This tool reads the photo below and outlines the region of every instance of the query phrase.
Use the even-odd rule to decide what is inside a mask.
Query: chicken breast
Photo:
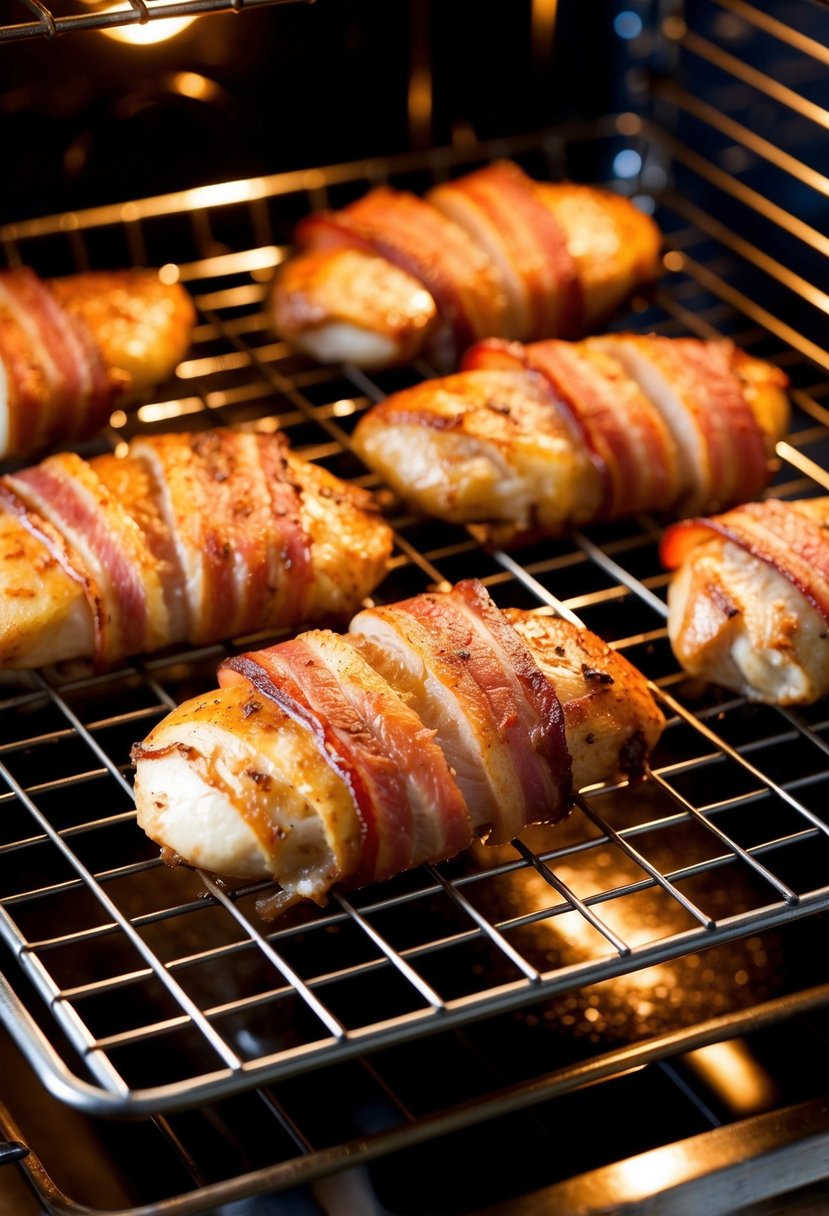
[[[49,287],[69,314],[82,320],[93,335],[107,366],[117,370],[126,380],[120,404],[124,404],[167,380],[190,347],[196,314],[192,298],[181,283],[163,281],[156,270],[135,268],[115,271],[93,271],[49,280]]]
[[[163,282],[156,270],[133,270],[88,273],[42,281],[30,268],[0,271],[0,458],[19,460],[64,442],[90,437],[105,425],[116,403],[127,409],[147,392],[170,376],[190,345],[196,313],[191,299],[181,284]]]
[[[618,335],[570,342],[555,339],[527,345],[490,340],[476,344],[465,354],[460,373],[429,379],[393,394],[367,410],[352,435],[357,453],[404,502],[427,515],[473,526],[482,539],[506,545],[525,535],[559,535],[571,527],[648,511],[667,517],[723,507],[761,494],[776,468],[775,446],[788,427],[789,409],[784,377],[777,368],[746,357],[728,341]]]
[[[572,521],[586,522],[598,512],[602,494],[601,476],[567,413],[558,408],[541,376],[514,370],[473,370],[423,382],[386,398],[360,419],[353,438],[358,455],[401,497],[425,513],[454,523],[505,521],[522,530],[536,526],[553,534]]]
[[[757,504],[756,522],[765,537],[753,553],[749,535],[736,530],[731,537],[702,527],[692,531],[687,547],[679,533],[665,537],[663,559],[674,569],[668,591],[668,634],[674,654],[688,674],[729,689],[751,700],[782,705],[810,704],[829,692],[829,625],[822,588],[826,577],[821,564],[829,559],[824,529],[829,523],[829,499],[823,498],[787,503],[786,510],[795,521],[800,517],[814,526],[815,542],[826,552],[823,558],[810,547],[800,562],[795,533],[778,554],[765,545],[775,529],[765,504]],[[804,531],[802,544],[809,544]]]
[[[137,442],[125,458],[102,454],[88,463],[90,485],[100,496],[99,507],[82,520],[68,469],[54,458],[33,470],[49,469],[53,482],[43,482],[20,474],[0,482],[6,509],[0,509],[0,668],[23,669],[75,658],[92,658],[109,665],[128,656],[115,642],[105,654],[100,649],[102,636],[128,611],[144,608],[155,631],[146,626],[142,637],[151,650],[177,642],[223,640],[235,626],[247,634],[326,617],[343,618],[354,612],[386,572],[393,536],[367,491],[344,482],[291,452],[285,452],[284,482],[290,497],[274,503],[264,498],[261,510],[285,511],[284,501],[295,502],[296,519],[292,527],[297,564],[292,568],[277,530],[269,547],[243,530],[237,533],[236,551],[225,550],[200,530],[190,541],[196,549],[215,553],[206,584],[208,598],[223,609],[208,621],[197,611],[175,544],[175,519],[165,511],[161,480],[165,473],[139,454],[148,441]],[[118,555],[124,553],[123,527],[143,539],[163,585],[164,605],[151,610],[141,601],[147,590],[136,584],[126,605],[126,580],[134,578],[135,566],[129,563],[119,575]],[[239,499],[224,505],[244,525],[258,522],[251,501]],[[192,436],[173,436],[174,453],[190,461]],[[213,511],[198,527],[221,527],[219,499],[214,495]],[[283,590],[271,595],[268,579],[281,576]],[[221,432],[232,453],[238,445],[235,433]],[[105,501],[119,516],[109,515],[104,527],[101,506]],[[263,441],[282,450],[280,438],[268,435]],[[36,492],[44,498],[37,509],[29,510]],[[203,462],[198,476],[206,476],[211,465]],[[107,593],[103,583],[116,579]],[[30,498],[21,500],[14,487]]]
[[[628,199],[605,190],[568,182],[545,184],[534,182],[511,161],[498,162],[434,187],[423,198],[382,186],[341,210],[309,216],[296,227],[296,251],[276,272],[267,307],[275,331],[298,349],[323,362],[342,361],[372,369],[404,363],[422,355],[447,371],[472,341],[492,336],[528,340],[557,336],[576,338],[602,324],[636,289],[654,281],[659,275],[661,236],[657,225]]]
[[[353,249],[313,252],[286,260],[278,269],[271,293],[271,321],[276,331],[320,363],[350,362],[368,371],[407,362],[425,350],[441,325],[435,300],[416,278],[385,259]]]
[[[515,829],[564,817],[570,809],[573,789],[642,778],[665,721],[644,677],[623,657],[588,632],[548,615],[497,609],[477,580],[467,580],[452,590],[358,613],[345,636],[315,630],[268,649],[235,657],[221,665],[219,689],[175,708],[133,751],[138,822],[172,864],[193,864],[232,878],[274,878],[280,887],[261,901],[260,913],[268,919],[304,897],[324,903],[333,885],[361,886],[423,863],[451,858],[477,838],[501,844],[507,823]],[[459,596],[489,625],[462,638],[457,615],[443,629],[442,615]],[[549,782],[549,802],[525,798],[543,772]],[[500,774],[513,766],[513,786],[500,784]],[[504,805],[493,809],[490,793],[497,788]]]

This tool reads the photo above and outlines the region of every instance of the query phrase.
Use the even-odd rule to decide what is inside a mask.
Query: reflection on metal
[[[744,1117],[770,1108],[777,1095],[776,1087],[768,1073],[760,1064],[742,1039],[712,1045],[698,1050],[685,1057],[685,1062],[692,1067],[730,1112],[740,1117]]]
[[[313,3],[315,0],[174,0],[170,3],[144,4],[142,0],[131,0],[131,6],[97,7],[92,11],[67,15],[55,14],[40,0],[19,0],[22,9],[35,13],[37,21],[20,20],[0,24],[0,42],[47,38],[83,30],[121,30],[151,22],[161,22],[173,19],[189,22],[196,16],[208,13],[238,11],[242,9],[293,3]],[[146,36],[145,41],[158,41],[154,36]],[[164,33],[164,39],[172,35]]]
[[[184,32],[196,19],[194,15],[166,18],[149,23],[125,25],[114,25],[100,30],[103,35],[121,43],[137,46],[150,46],[167,41]]]

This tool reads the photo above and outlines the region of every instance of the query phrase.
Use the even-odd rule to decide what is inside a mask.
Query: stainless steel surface
[[[103,678],[75,667],[10,678],[1,691],[0,937],[9,963],[0,991],[2,1021],[40,1082],[79,1118],[137,1118],[141,1136],[188,1163],[189,1181],[155,1198],[148,1212],[216,1211],[218,1204],[338,1179],[348,1165],[368,1165],[519,1116],[545,1127],[545,1103],[594,1095],[601,1104],[652,1078],[676,1080],[675,1063],[703,1047],[761,1037],[775,1027],[823,1047],[825,992],[819,975],[782,994],[774,947],[779,935],[817,942],[829,899],[827,704],[797,711],[763,708],[681,677],[664,634],[666,573],[658,565],[659,518],[640,517],[513,553],[485,552],[466,530],[432,525],[384,499],[397,536],[394,566],[375,598],[386,601],[475,572],[499,602],[563,613],[595,629],[648,674],[670,720],[645,784],[584,792],[569,822],[496,851],[484,849],[264,926],[252,910],[257,888],[229,891],[204,875],[166,870],[133,823],[128,749],[179,699],[208,687],[223,654],[271,639],[237,639],[230,647],[160,655]],[[613,328],[730,336],[744,349],[782,365],[792,379],[794,418],[771,493],[791,498],[829,490],[824,211],[829,185],[820,135],[828,114],[816,98],[827,50],[813,36],[737,0],[691,6],[700,19],[691,30],[671,5],[653,59],[671,67],[653,82],[654,106],[484,145],[221,184],[170,196],[8,225],[0,233],[5,256],[51,273],[128,261],[168,265],[193,291],[201,315],[194,349],[160,399],[130,418],[116,415],[103,443],[117,444],[137,430],[205,426],[217,421],[283,429],[302,454],[383,493],[349,449],[354,422],[373,400],[432,372],[426,364],[375,376],[312,365],[272,338],[261,310],[265,288],[299,214],[342,201],[380,179],[415,188],[496,155],[514,155],[533,173],[598,180],[654,206],[666,236],[665,276],[653,294],[635,299]],[[634,1211],[662,1202],[708,1202],[719,1177],[722,1213],[741,1197],[728,1189],[754,1159],[752,1203],[791,1188],[812,1155],[820,1098],[804,1092],[789,1102],[804,1141],[768,1169],[766,1129],[783,1130],[784,1118],[717,1113],[698,1095],[665,1136],[686,1147],[673,1156],[654,1129],[654,1148],[676,1167],[667,1184],[615,1195]],[[223,1163],[216,1181],[182,1136],[176,1120],[220,1121],[228,1103],[244,1128],[270,1128],[264,1160]],[[532,1042],[533,1071],[513,1076],[497,1054],[516,1025]],[[79,1211],[34,1153],[23,1164],[56,1210]],[[409,1073],[435,1068],[434,1094],[411,1096],[394,1064],[401,1055]],[[332,1127],[319,1127],[310,1113],[336,1093],[364,1114],[331,1113]],[[727,1126],[705,1149],[708,1169],[694,1174],[695,1134]],[[605,1172],[586,1212],[607,1210],[613,1177]],[[480,1064],[465,1089],[451,1079],[467,1053]],[[776,77],[760,66],[770,43],[787,51]],[[688,62],[705,65],[706,90],[686,88]],[[564,1187],[595,1174],[575,1157]],[[604,1167],[623,1180],[635,1151]],[[2,1133],[16,1135],[13,1108]]]

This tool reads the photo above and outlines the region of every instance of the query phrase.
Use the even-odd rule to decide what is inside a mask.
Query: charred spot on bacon
[[[641,673],[594,634],[558,618],[496,606],[481,582],[470,578],[445,591],[357,612],[345,634],[313,629],[272,647],[231,658],[219,667],[219,693],[179,705],[133,751],[138,823],[153,840],[189,864],[234,879],[274,879],[279,889],[259,902],[266,919],[307,898],[323,905],[333,887],[360,887],[456,855],[478,838],[492,845],[507,843],[532,823],[557,822],[572,810],[574,789],[642,776],[665,721]],[[585,681],[584,666],[599,677]]]

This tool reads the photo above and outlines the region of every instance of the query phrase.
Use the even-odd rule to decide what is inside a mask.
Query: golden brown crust
[[[647,286],[657,279],[661,272],[662,235],[656,223],[627,198],[612,191],[572,182],[539,183],[545,200],[566,234],[568,248],[576,263],[584,298],[587,330],[598,328],[637,289]]]
[[[304,609],[308,619],[345,617],[356,610],[384,576],[392,548],[393,534],[371,495],[362,488],[339,480],[327,471],[289,452],[286,456],[291,479],[298,489],[302,528],[310,539],[312,576]],[[0,510],[0,667],[21,669],[91,655],[96,638],[82,579],[76,579],[49,554],[43,540],[30,534],[16,515]],[[151,470],[144,460],[107,454],[93,458],[89,465],[106,488],[125,506],[155,554],[157,569],[163,580],[176,565],[174,549]],[[170,581],[171,636],[158,644],[187,640],[187,613],[174,579]],[[263,631],[288,622],[262,621]]]
[[[266,304],[276,333],[323,363],[352,358],[361,366],[368,368],[390,366],[411,361],[424,347],[441,324],[435,301],[419,282],[384,259],[348,249],[303,252],[289,259],[277,270]]]
[[[192,300],[181,283],[164,283],[155,269],[125,269],[114,271],[95,271],[49,280],[49,286],[69,313],[84,320],[94,336],[108,368],[117,370],[128,378],[127,396],[137,394],[166,380],[186,353],[191,341],[196,312]]]
[[[597,330],[637,288],[649,286],[661,273],[661,234],[655,222],[624,196],[605,189],[571,182],[533,183],[536,198],[553,216],[570,276],[556,279],[556,262],[549,250],[544,254],[545,271],[532,270],[531,259],[517,272],[515,246],[498,241],[497,221],[484,209],[482,227],[471,221],[466,206],[457,213],[438,202],[434,210],[455,222],[488,271],[469,293],[472,336],[455,333],[454,343],[463,346],[476,337],[512,337],[524,340],[565,335],[575,337]],[[331,247],[326,232],[318,249],[309,241],[277,270],[268,305],[272,324],[279,335],[321,362],[345,361],[367,368],[393,366],[425,353],[442,367],[460,355],[448,333],[457,324],[456,307],[444,308],[445,316],[439,317],[440,304],[418,278],[365,248]],[[441,200],[441,186],[426,195]],[[543,321],[535,317],[546,299]]]
[[[668,634],[675,657],[688,675],[730,689],[752,700],[785,705],[810,704],[829,692],[829,641],[825,620],[816,607],[787,576],[770,561],[764,560],[727,538],[700,527],[698,540],[674,569],[668,589]],[[825,527],[829,524],[829,496],[795,501],[789,504],[793,512],[809,517]]]
[[[627,659],[592,632],[555,616],[506,608],[506,617],[528,644],[537,663],[552,682],[564,712],[568,746],[573,758],[574,787],[579,790],[593,783],[639,778],[666,722],[645,678]]]

